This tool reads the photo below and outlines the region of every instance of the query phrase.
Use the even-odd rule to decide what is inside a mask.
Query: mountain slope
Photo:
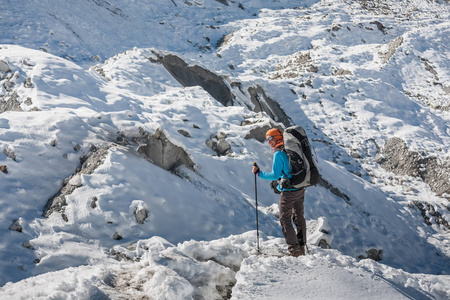
[[[313,256],[302,259],[302,263],[315,265],[331,252],[340,267],[351,266],[358,275],[361,268],[379,276],[411,297],[446,298],[449,266],[447,169],[449,136],[449,94],[448,3],[386,1],[390,8],[357,2],[306,1],[301,8],[291,1],[243,1],[173,1],[152,2],[88,1],[68,3],[28,1],[23,11],[11,1],[1,1],[7,8],[0,21],[9,29],[0,34],[0,80],[2,102],[0,120],[0,165],[8,169],[1,174],[0,230],[5,238],[1,245],[1,282],[28,280],[1,288],[5,295],[19,295],[26,285],[75,269],[81,277],[92,271],[91,283],[60,290],[61,294],[77,291],[78,296],[122,297],[126,292],[120,289],[119,274],[142,281],[135,268],[146,268],[132,261],[118,264],[114,258],[140,259],[164,267],[163,273],[182,285],[155,280],[145,292],[163,297],[211,295],[252,297],[249,292],[259,270],[273,266],[283,271],[291,262],[287,258],[273,265],[271,260],[256,261],[257,270],[248,269],[255,261],[255,183],[249,167],[256,160],[264,171],[271,167],[271,152],[261,136],[270,126],[302,125],[306,129],[317,154],[323,182],[319,186],[308,188],[305,205]],[[276,198],[266,182],[258,180],[259,222],[264,247],[283,244],[276,216]],[[385,170],[391,157],[386,155],[391,137],[402,139],[410,150],[421,154],[423,164],[418,174],[398,174]],[[160,244],[195,264],[193,271],[224,274],[222,279],[211,279],[211,285],[228,286],[219,291],[203,288],[183,266],[187,261],[168,264],[155,252],[147,255],[144,250]],[[215,246],[239,255],[228,262],[220,262],[221,253]],[[338,251],[316,248],[322,240]],[[200,247],[204,243],[205,255],[183,247]],[[429,180],[431,167],[444,174]],[[98,63],[89,59],[97,54],[108,60]],[[358,284],[352,274],[348,286],[353,290]],[[228,102],[221,102],[223,93],[229,93]],[[325,270],[336,263],[326,259]],[[370,257],[382,263],[356,259]],[[276,276],[290,276],[291,269]],[[103,272],[102,264],[115,271]]]

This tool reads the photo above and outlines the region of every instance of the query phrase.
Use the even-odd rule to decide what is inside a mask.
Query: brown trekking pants
[[[282,192],[280,196],[279,210],[280,218],[280,222],[282,227],[282,231],[286,241],[289,250],[296,248],[300,245],[303,246],[306,244],[306,221],[304,215],[304,202],[305,188],[297,191]],[[297,229],[297,234],[294,228],[292,223],[293,221]]]

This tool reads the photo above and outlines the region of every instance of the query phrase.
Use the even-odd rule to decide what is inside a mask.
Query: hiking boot
[[[300,247],[294,249],[290,251],[290,255],[294,257],[297,257],[305,255],[305,250],[304,246],[300,246]]]

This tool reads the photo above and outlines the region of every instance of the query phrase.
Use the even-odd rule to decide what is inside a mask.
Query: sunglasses
[[[266,140],[266,141],[270,141],[274,139],[276,137],[274,136],[269,136]]]

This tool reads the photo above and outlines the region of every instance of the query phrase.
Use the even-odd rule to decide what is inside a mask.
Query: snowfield
[[[209,242],[188,241],[176,246],[159,237],[153,237],[147,240],[140,240],[133,251],[123,249],[125,255],[133,257],[134,263],[108,263],[66,269],[41,275],[23,280],[15,284],[9,283],[3,287],[2,296],[6,298],[60,299],[146,299],[150,297],[156,299],[184,299],[188,298],[213,299],[229,298],[231,293],[231,299],[324,299],[332,297],[338,299],[435,299],[444,299],[447,295],[445,290],[449,283],[448,278],[441,276],[409,273],[367,260],[358,261],[335,250],[324,250],[313,246],[309,255],[298,258],[272,256],[276,251],[284,246],[284,239],[278,238],[266,240],[261,244],[263,253],[269,253],[268,249],[272,250],[268,256],[252,254],[256,243],[248,242],[254,238],[256,232],[248,232],[243,234]]]
[[[0,2],[0,218],[0,299],[450,299],[450,147],[450,18],[448,1],[394,1],[264,0],[126,1],[16,1],[4,0]],[[294,124],[304,126],[315,151],[323,182],[306,190],[305,208],[308,230],[308,255],[296,258],[284,255],[287,250],[278,221],[278,198],[263,179],[256,182],[250,168],[255,161],[263,171],[272,168],[272,151],[263,140],[265,131],[272,126],[284,127]],[[257,244],[256,211],[257,208],[260,240]]]

